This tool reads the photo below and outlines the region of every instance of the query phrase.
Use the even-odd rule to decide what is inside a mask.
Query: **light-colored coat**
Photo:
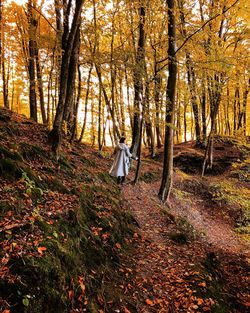
[[[127,176],[128,174],[129,166],[130,162],[129,158],[133,157],[129,150],[128,146],[124,143],[119,143],[115,149],[115,158],[112,166],[109,173],[110,173],[111,176],[119,177],[117,176]]]

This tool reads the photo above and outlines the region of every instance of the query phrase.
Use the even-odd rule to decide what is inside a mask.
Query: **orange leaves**
[[[202,305],[204,301],[202,300],[204,299],[198,298],[197,300],[197,304],[200,305]]]
[[[145,301],[147,305],[152,306],[154,306],[154,302],[152,300],[148,299],[145,300],[147,301]]]
[[[47,249],[48,248],[44,247],[41,246],[37,248],[38,253],[41,255],[43,255],[43,252],[47,250]]]
[[[82,294],[86,293],[85,292],[86,287],[85,286],[84,281],[82,276],[79,276],[78,279],[78,281],[82,291]]]
[[[116,243],[115,246],[117,249],[121,249],[121,244],[120,243]]]
[[[74,295],[74,290],[69,290],[68,293],[68,297],[71,301],[73,299]]]

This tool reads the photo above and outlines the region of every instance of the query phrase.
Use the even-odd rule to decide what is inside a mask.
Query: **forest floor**
[[[132,183],[134,172],[132,168],[126,185],[120,188],[108,173],[112,161],[109,157],[110,150],[101,155],[90,146],[64,141],[58,163],[50,151],[46,128],[21,116],[0,109],[0,238],[1,242],[0,257],[0,312],[9,313],[19,312],[44,313],[88,312],[92,313],[201,312],[243,313],[248,311],[250,306],[249,291],[249,245],[250,179],[250,148],[231,138],[216,138],[214,170],[201,179],[200,174],[204,150],[196,148],[192,142],[176,145],[174,153],[174,183],[169,203],[165,205],[160,202],[157,195],[159,189],[162,167],[162,152],[153,160],[144,152],[139,183],[135,187]]]
[[[168,205],[162,205],[157,195],[160,185],[161,166],[159,162],[145,159],[142,163],[142,182],[135,186],[129,181],[123,188],[123,197],[128,203],[139,225],[140,233],[136,235],[136,246],[124,260],[124,271],[129,267],[131,280],[126,288],[130,298],[127,310],[133,312],[247,312],[250,306],[249,291],[249,241],[246,235],[240,237],[239,235],[242,224],[247,225],[244,209],[250,205],[249,162],[249,152],[244,153],[232,142],[218,138],[215,147],[215,171],[202,179],[199,173],[202,163],[200,158],[202,151],[195,148],[193,143],[180,144],[175,147],[175,165],[173,191]],[[243,170],[244,178],[240,178],[239,166]],[[243,234],[248,233],[243,225]]]

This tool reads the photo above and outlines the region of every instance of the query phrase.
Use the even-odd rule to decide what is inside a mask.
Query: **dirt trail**
[[[221,214],[221,209],[219,205],[215,208],[210,208],[210,203],[205,199],[198,195],[191,193],[191,199],[185,199],[185,201],[176,201],[172,195],[171,200],[171,207],[170,212],[176,216],[186,219],[199,233],[203,238],[204,242],[210,244],[212,248],[216,250],[220,250],[223,252],[247,256],[249,257],[249,246],[242,242],[233,229],[229,222],[226,221]]]
[[[162,213],[164,206],[158,201],[157,192],[159,188],[159,182],[151,184],[142,183],[136,187],[129,184],[123,187],[123,196],[128,202],[132,212],[140,227],[141,239],[137,241],[136,252],[131,258],[131,263],[135,264],[134,284],[131,288],[132,296],[131,302],[136,312],[196,312],[211,311],[211,307],[215,304],[214,300],[210,297],[201,299],[196,289],[203,288],[205,284],[202,279],[198,265],[203,263],[210,251],[215,251],[219,253],[227,253],[233,256],[237,255],[241,256],[246,254],[246,248],[239,240],[234,233],[226,223],[215,219],[205,212],[203,200],[199,199],[194,196],[191,203],[187,203],[183,206],[179,203],[171,199],[173,209],[169,210],[173,215],[186,219],[199,233],[203,232],[203,236],[199,236],[191,242],[189,241],[185,244],[178,244],[172,240],[170,234],[176,231],[176,224],[168,218]],[[243,312],[240,310],[235,310],[234,312]]]

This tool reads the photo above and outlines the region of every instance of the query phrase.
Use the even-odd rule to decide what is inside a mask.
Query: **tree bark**
[[[204,79],[202,76],[201,89],[202,87],[201,94],[201,100],[202,118],[202,138],[203,142],[206,142],[206,135],[207,131],[206,122],[206,91],[205,86]]]
[[[30,118],[36,121],[37,121],[37,103],[36,94],[35,63],[35,44],[37,25],[37,20],[34,18],[33,13],[33,5],[32,0],[28,0],[28,8],[27,13],[29,32],[28,30],[29,36],[29,59],[28,63],[29,81],[29,96],[30,114]]]
[[[140,134],[140,119],[142,102],[143,94],[143,82],[142,82],[144,75],[145,51],[145,32],[144,28],[145,22],[145,9],[142,5],[139,10],[139,16],[140,20],[139,25],[139,32],[138,45],[136,55],[136,62],[134,72],[134,104],[133,125],[132,144],[131,149],[131,153],[136,157],[138,150],[139,146]]]
[[[164,153],[164,159],[162,179],[160,188],[159,193],[159,197],[163,202],[168,200],[170,193],[172,185],[173,167],[173,132],[175,112],[175,96],[176,90],[177,68],[177,61],[175,52],[176,42],[176,30],[175,15],[174,11],[175,7],[175,0],[167,0],[168,10],[168,70],[169,74],[167,84],[167,104],[165,122],[166,120],[165,130]]]
[[[43,86],[42,73],[40,63],[38,45],[36,39],[35,42],[35,53],[36,67],[37,81],[39,96],[41,113],[42,117],[43,124],[47,124],[47,120],[46,115],[44,97]]]
[[[199,112],[197,100],[196,83],[194,68],[190,52],[186,49],[186,61],[187,77],[188,83],[191,99],[191,103],[193,111],[194,116],[195,126],[196,144],[200,144],[201,139],[201,135],[199,119]],[[183,2],[182,0],[178,0],[179,7],[180,11],[180,18],[182,26],[181,31],[182,34],[185,40],[187,37],[186,25],[185,16],[183,10]]]
[[[66,103],[68,87],[67,89],[70,67],[70,63],[73,50],[74,42],[78,32],[81,19],[81,13],[84,0],[75,0],[75,10],[70,30],[69,31],[68,26],[67,19],[64,27],[62,45],[63,54],[62,58],[60,76],[60,87],[58,104],[55,118],[52,131],[51,131],[49,136],[51,141],[52,151],[56,154],[57,159],[62,137],[62,127],[65,108],[69,105]],[[66,16],[69,16],[68,12],[71,8],[71,1],[69,1],[66,12]]]
[[[160,130],[160,97],[161,85],[162,81],[161,76],[159,72],[159,65],[157,62],[156,57],[156,53],[155,51],[155,55],[154,74],[154,92],[155,112],[155,125],[156,135],[157,147],[159,150],[162,146]]]
[[[80,136],[78,142],[81,142],[83,138],[86,126],[87,118],[88,109],[88,105],[89,93],[90,89],[91,75],[93,67],[93,63],[91,63],[90,68],[88,73],[87,84],[87,88],[85,97],[84,114],[84,119]]]
[[[2,72],[3,91],[3,99],[4,107],[8,109],[9,109],[9,105],[8,88],[8,77],[6,77],[5,62],[5,46],[4,48],[5,41],[4,30],[3,11],[3,5],[2,0],[0,0],[0,64]]]

